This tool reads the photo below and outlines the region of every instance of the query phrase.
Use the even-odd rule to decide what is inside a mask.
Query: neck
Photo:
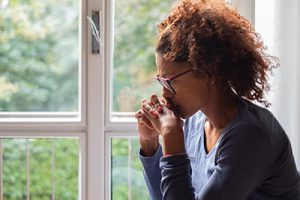
[[[224,129],[227,125],[234,117],[238,111],[238,100],[236,94],[232,91],[225,93],[217,92],[213,92],[212,91],[210,100],[201,110],[206,116],[209,129],[213,132],[219,132]]]

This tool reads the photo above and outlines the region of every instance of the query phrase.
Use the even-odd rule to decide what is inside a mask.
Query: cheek
[[[175,95],[174,99],[174,103],[175,103],[181,107],[181,111],[187,116],[191,116],[192,115],[199,110],[202,105],[204,105],[207,100],[209,95],[208,95],[210,91],[209,90],[207,87],[199,87],[199,84],[197,88],[197,86],[194,86],[183,88],[179,91],[178,92],[178,96]]]
[[[191,115],[189,114],[193,113],[197,106],[196,104],[195,97],[192,92],[186,91],[183,93],[178,93],[178,96],[175,95],[174,99],[174,105],[175,103],[177,107],[178,105],[178,110],[184,115]]]

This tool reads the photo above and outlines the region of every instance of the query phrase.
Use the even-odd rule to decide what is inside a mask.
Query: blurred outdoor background
[[[79,102],[80,43],[79,33],[80,1],[64,0],[47,0],[43,1],[29,0],[0,0],[0,113],[19,112],[78,112]],[[113,3],[115,7],[114,38],[112,108],[113,112],[133,112],[137,110],[142,99],[153,93],[159,93],[160,86],[152,79],[156,73],[155,60],[155,50],[156,28],[158,23],[166,14],[174,0],[117,0]],[[5,200],[15,200],[26,199],[26,192],[27,176],[30,176],[30,199],[42,200],[51,199],[55,193],[55,199],[66,200],[78,199],[79,176],[78,172],[80,147],[78,139],[55,138],[45,139],[0,139],[0,146],[3,156],[2,164],[3,180],[2,192]],[[138,143],[136,138],[113,138],[111,142],[112,189],[111,193],[114,200],[136,199],[140,200],[149,199],[142,173],[142,168],[138,158]],[[26,166],[27,153],[30,155],[29,166]]]

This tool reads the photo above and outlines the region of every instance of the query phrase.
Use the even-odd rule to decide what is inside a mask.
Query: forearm
[[[159,167],[159,163],[160,159],[162,156],[162,149],[160,145],[158,143],[158,146],[153,156],[149,157],[145,157],[141,151],[139,156],[143,166],[143,173],[144,177],[151,199],[152,200],[158,200],[162,199],[162,194],[160,189],[161,179],[161,171]]]
[[[164,156],[168,155],[172,155],[185,153],[184,137],[182,129],[175,131],[164,130],[162,136],[162,146],[163,154]]]
[[[144,140],[140,138],[139,140],[141,152],[144,157],[152,157],[155,153],[158,148],[159,144],[158,138],[156,139],[150,140],[152,141]]]
[[[163,196],[163,200],[176,200],[187,199],[191,200],[195,199],[194,189],[192,185],[191,176],[190,162],[187,154],[185,148],[183,131],[180,127],[176,129],[171,129],[168,127],[162,128],[162,145],[163,153],[164,157],[160,159],[160,165],[162,176],[161,184],[161,188]]]
[[[192,185],[191,176],[190,162],[188,158],[187,154],[179,154],[177,155],[163,157],[160,162],[160,166],[162,174],[161,187],[162,192],[163,196],[162,200],[179,200],[183,199],[194,200],[195,198],[194,189]]]

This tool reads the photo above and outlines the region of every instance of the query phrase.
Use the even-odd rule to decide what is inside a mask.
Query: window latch
[[[101,11],[92,11],[92,17],[87,16],[88,21],[90,25],[92,36],[91,47],[92,45],[92,52],[93,54],[97,54],[102,53],[102,48],[104,45],[104,44],[101,38],[100,31],[101,15]]]

